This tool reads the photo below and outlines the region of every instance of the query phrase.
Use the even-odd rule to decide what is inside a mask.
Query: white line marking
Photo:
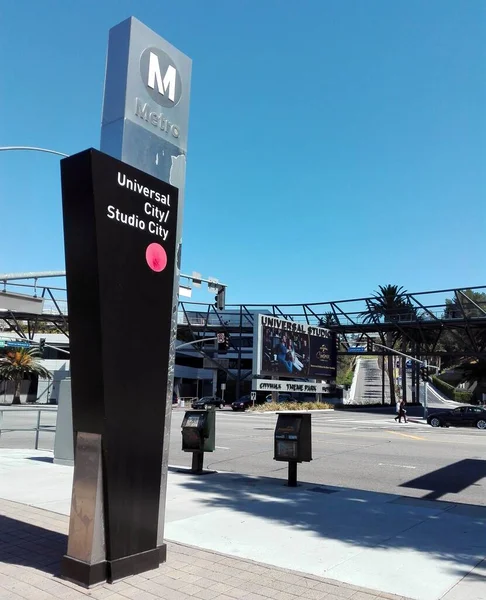
[[[395,464],[379,463],[378,466],[396,467],[400,468],[415,469],[417,468],[414,466],[401,465]]]
[[[230,450],[230,448],[229,447],[215,446],[216,449]]]

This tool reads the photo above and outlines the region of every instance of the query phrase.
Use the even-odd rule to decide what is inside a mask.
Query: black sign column
[[[111,581],[158,566],[165,558],[165,545],[157,547],[157,534],[171,325],[178,202],[178,191],[173,186],[95,150],[91,149],[63,160],[61,166],[71,360],[73,419],[75,435],[75,464],[68,550],[62,565],[63,576],[86,586],[105,580]]]

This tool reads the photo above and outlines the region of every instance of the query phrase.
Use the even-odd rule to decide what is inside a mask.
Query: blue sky
[[[0,6],[0,49],[2,54],[0,145],[39,145],[71,154],[98,145],[108,29],[133,14],[193,59],[193,69],[182,271],[216,277],[228,284],[227,302],[309,302],[367,296],[381,284],[396,283],[411,291],[486,284],[484,253],[486,174],[486,4],[480,0],[355,0],[187,0],[183,2],[20,0]],[[64,269],[58,158],[44,154],[1,152],[0,157],[0,216],[2,243],[0,272]]]

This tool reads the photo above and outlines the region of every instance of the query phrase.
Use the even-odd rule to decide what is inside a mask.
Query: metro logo
[[[168,98],[173,102],[175,102],[176,74],[176,69],[171,65],[168,66],[164,77],[162,80],[159,62],[157,55],[150,51],[148,74],[148,80],[147,85],[151,88],[155,90],[155,86],[157,86],[157,91],[163,95],[167,94]]]
[[[146,49],[142,54],[140,60],[140,71],[142,79],[146,87],[147,92],[158,105],[170,108],[175,107],[180,100],[182,93],[182,82],[177,67],[168,54],[158,48],[152,47]]]

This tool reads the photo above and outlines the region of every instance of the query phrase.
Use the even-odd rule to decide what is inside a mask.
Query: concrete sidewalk
[[[68,517],[47,511],[0,499],[0,600],[84,600],[88,598],[116,600],[154,600],[158,599],[177,600],[266,600],[270,599],[289,600],[303,599],[316,600],[382,600],[386,599],[402,600],[402,597],[371,591],[329,580],[281,569],[247,560],[239,559],[177,543],[168,542],[168,561],[157,569],[124,580],[114,584],[103,584],[87,590],[59,578],[59,560],[66,550],[68,526]]]
[[[246,561],[253,560],[262,565],[269,579],[255,578],[254,584],[265,591],[235,581],[233,596],[220,588],[220,596],[208,596],[205,572],[191,572],[196,565],[191,561],[181,567],[183,573],[202,578],[196,598],[225,600],[229,598],[325,598],[329,600],[341,597],[365,600],[378,597],[409,598],[420,600],[486,600],[486,507],[465,505],[305,483],[296,488],[288,488],[281,479],[243,476],[235,473],[219,473],[201,477],[170,471],[169,476],[165,537],[179,545],[173,546],[179,554],[186,547],[203,549],[212,556],[228,555],[232,557],[227,564],[254,575]],[[62,527],[66,533],[71,491],[72,468],[51,464],[52,455],[47,452],[0,450],[0,497],[11,502],[9,510],[17,510],[17,522],[37,524],[35,515],[43,515],[43,528]],[[292,591],[282,590],[279,578],[280,569],[298,571],[287,583],[300,586]],[[57,565],[66,546],[62,546],[43,554]],[[308,590],[307,579],[335,587]],[[171,561],[169,551],[169,564],[161,566],[155,577],[162,576],[167,568],[179,570]],[[3,551],[9,554],[13,536],[7,536]],[[153,576],[134,577],[136,583]],[[109,586],[102,597],[118,588]],[[218,560],[205,557],[208,562],[226,564]],[[42,596],[17,595],[28,599]],[[132,594],[132,598],[146,598]]]

